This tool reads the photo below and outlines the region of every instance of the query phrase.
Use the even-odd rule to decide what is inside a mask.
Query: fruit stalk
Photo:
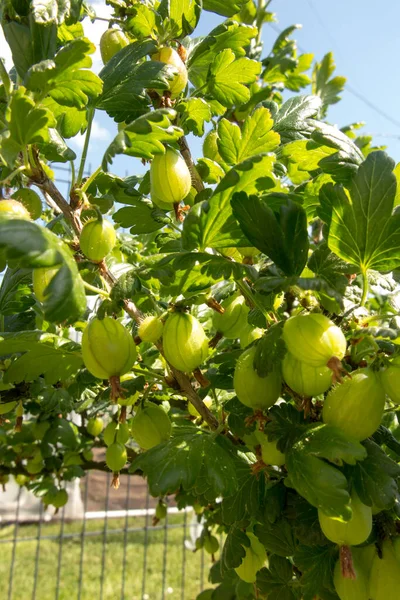
[[[184,159],[190,172],[192,179],[192,184],[196,191],[200,192],[204,189],[204,185],[201,178],[198,173],[193,161],[189,147],[185,135],[178,139],[178,143],[182,156]]]

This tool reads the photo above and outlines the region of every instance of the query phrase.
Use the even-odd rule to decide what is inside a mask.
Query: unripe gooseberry
[[[24,486],[29,481],[29,477],[23,474],[17,474],[15,477],[15,482],[20,486]]]
[[[390,366],[380,373],[380,376],[385,392],[394,403],[400,404],[400,355],[391,361]]]
[[[198,320],[190,314],[180,312],[176,312],[169,315],[164,327],[163,340],[163,346],[165,358],[173,367],[184,372],[190,372],[200,366],[208,356],[209,352],[208,340],[202,326]]]
[[[138,335],[143,342],[154,343],[158,341],[162,337],[163,329],[163,323],[159,317],[153,316],[149,316],[145,318],[141,322],[138,328]]]
[[[114,376],[120,376],[126,373],[130,370],[136,359],[137,355],[137,351],[131,334],[122,324],[110,317],[106,317],[102,320],[95,318],[87,324],[82,337],[82,354],[84,363],[87,369],[96,377],[100,379],[107,379]]]
[[[108,63],[115,54],[130,43],[130,42],[125,33],[118,29],[112,28],[108,28],[102,35],[100,39],[100,51],[102,59],[104,65]]]
[[[400,582],[400,563],[398,559],[393,545],[391,540],[387,539],[382,543],[381,553],[381,557],[376,553],[371,567],[369,587],[369,594],[368,598],[372,600],[398,600],[399,596]]]
[[[245,556],[242,561],[241,565],[235,569],[238,576],[244,581],[248,583],[254,583],[256,580],[256,574],[264,565],[267,559],[266,551],[264,547],[253,533],[247,532],[246,534],[250,541],[250,546],[244,548],[245,552]]]
[[[109,254],[114,247],[116,242],[116,233],[114,228],[110,222],[105,219],[96,219],[87,222],[83,228],[80,237],[80,247],[84,255],[91,261],[100,262]]]
[[[161,47],[158,52],[152,55],[152,60],[162,62],[172,66],[177,70],[177,74],[169,82],[169,90],[171,94],[171,98],[174,99],[178,97],[181,92],[185,89],[188,79],[187,68],[177,52],[173,48],[167,47]]]
[[[266,377],[260,377],[257,373],[254,367],[254,359],[256,351],[256,347],[252,346],[243,352],[237,361],[234,374],[234,389],[239,400],[245,405],[251,408],[261,410],[271,407],[278,400],[281,390],[281,376],[277,369],[272,370]]]
[[[47,296],[46,292],[48,287],[55,276],[59,270],[59,267],[51,267],[49,268],[46,267],[42,268],[37,268],[33,270],[32,278],[33,284],[33,290],[37,299],[43,303]]]
[[[369,596],[368,593],[368,573],[364,570],[363,566],[356,557],[355,552],[352,553],[353,563],[353,567],[355,575],[355,579],[344,577],[342,573],[342,569],[340,560],[337,561],[334,571],[334,584],[336,592],[341,600],[368,600]]]
[[[268,441],[266,434],[260,431],[256,431],[256,435],[259,443],[261,447],[261,453],[263,462],[267,465],[280,466],[284,465],[286,461],[286,457],[284,453],[280,452],[277,447],[277,441]]]
[[[246,304],[245,299],[241,294],[234,294],[223,301],[221,305],[224,309],[224,313],[213,312],[213,325],[216,330],[224,335],[228,339],[238,339],[247,328],[248,324],[247,317],[249,312],[249,308]]]
[[[287,352],[282,363],[282,370],[283,378],[287,385],[295,392],[303,396],[313,397],[321,394],[328,390],[332,383],[333,374],[332,370],[325,366],[315,367],[297,359],[289,352]]]
[[[21,202],[13,199],[0,199],[0,218],[3,216],[8,218],[28,220],[32,220],[30,214]]]
[[[86,428],[88,433],[94,437],[99,436],[102,431],[103,431],[104,425],[103,420],[99,417],[95,417],[88,420],[87,426]]]
[[[131,433],[133,438],[141,448],[147,450],[159,444],[168,440],[171,434],[171,422],[167,413],[162,407],[148,401],[144,406],[139,408],[131,422]]]
[[[106,464],[111,471],[116,472],[120,471],[125,465],[127,461],[127,453],[125,448],[122,444],[118,442],[114,442],[107,448],[106,455]]]
[[[150,175],[151,197],[157,199],[168,206],[169,203],[171,209],[173,204],[179,203],[189,194],[191,187],[191,175],[185,161],[178,151],[167,147],[164,154],[156,154],[151,162]]]
[[[65,489],[61,489],[54,493],[47,493],[43,498],[43,503],[47,505],[51,505],[58,509],[66,505],[69,497],[67,492]]]
[[[103,437],[104,441],[107,446],[111,446],[115,441],[121,444],[126,444],[130,437],[130,431],[129,427],[127,423],[118,423],[111,421],[105,428],[103,433]]]
[[[210,554],[212,555],[216,553],[219,549],[219,544],[218,539],[214,536],[209,534],[204,537],[204,541],[203,546],[205,551]]]
[[[157,505],[155,511],[155,517],[159,520],[165,519],[167,515],[167,507],[166,503],[161,500],[160,500]]]
[[[244,330],[240,336],[240,348],[244,349],[257,339],[261,338],[263,334],[263,330],[260,328],[255,328],[249,325],[245,330]]]
[[[358,441],[364,440],[375,432],[381,422],[383,415],[385,403],[385,394],[378,376],[370,369],[361,369],[351,374],[351,378],[347,378],[343,383],[336,386],[329,392],[324,402],[323,411],[323,422],[338,427],[351,438]]]
[[[331,358],[335,357],[341,360],[344,356],[346,351],[346,340],[340,328],[335,325],[326,317],[318,312],[305,315],[297,315],[288,319],[284,324],[283,333],[283,338],[289,351],[295,358],[315,367],[322,366],[326,366],[328,362]]]
[[[197,418],[201,416],[199,412],[196,409],[191,402],[188,402],[188,411],[190,415]],[[211,398],[207,397],[203,399],[203,403],[204,403],[206,407],[210,409],[213,403]]]
[[[39,195],[33,190],[29,188],[21,188],[13,193],[11,197],[12,198],[22,203],[30,215],[30,217],[34,220],[38,219],[41,215],[42,211],[42,203]]]
[[[349,521],[340,521],[339,519],[330,517],[325,514],[318,508],[318,514],[319,522],[322,530],[327,539],[339,545],[359,545],[366,541],[372,530],[372,513],[371,508],[362,503],[355,492],[353,491],[350,504],[352,511],[352,515]]]

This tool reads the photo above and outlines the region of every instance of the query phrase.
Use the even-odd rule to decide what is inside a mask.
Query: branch
[[[193,161],[189,147],[185,136],[182,136],[178,141],[181,153],[189,169],[191,175],[193,188],[194,187],[197,192],[201,192],[205,188],[201,178],[198,173]]]

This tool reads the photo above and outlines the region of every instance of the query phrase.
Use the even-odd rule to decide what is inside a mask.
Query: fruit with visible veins
[[[5,199],[0,201],[0,218],[3,216],[10,218],[27,220],[31,220],[31,216],[29,212],[24,205],[16,200],[12,199]]]
[[[245,405],[251,408],[262,410],[271,407],[278,399],[280,395],[282,380],[279,372],[276,368],[265,377],[260,377],[254,367],[254,359],[256,351],[256,347],[252,346],[243,352],[237,361],[234,374],[234,389],[240,401]]]
[[[185,372],[190,372],[199,367],[208,356],[209,352],[208,340],[201,324],[196,318],[187,313],[176,312],[170,314],[164,326],[163,341],[164,356],[169,363],[178,370]]]
[[[186,67],[179,55],[173,48],[167,47],[161,47],[158,52],[152,55],[152,60],[161,62],[173,66],[177,72],[173,79],[169,81],[169,89],[172,99],[176,99],[185,88],[188,81],[188,76]]]
[[[372,563],[369,586],[369,600],[398,600],[400,588],[400,562],[397,549],[398,543],[395,538],[394,544],[389,538],[383,542],[381,550],[381,557],[376,553]]]
[[[248,325],[247,317],[249,312],[249,308],[246,304],[245,299],[241,294],[236,293],[223,301],[221,305],[224,310],[224,313],[213,312],[213,325],[216,330],[224,335],[228,339],[237,339],[244,333]]]
[[[191,175],[185,161],[178,151],[167,147],[164,154],[156,154],[151,162],[150,173],[150,178],[151,196],[154,202],[160,201],[163,205],[171,210],[173,204],[178,204],[189,194],[191,187]]]
[[[346,350],[346,341],[343,333],[339,327],[322,314],[315,313],[304,315],[298,315],[291,317],[285,322],[283,330],[283,338],[289,351],[295,358],[315,367],[326,366],[329,360],[335,357],[340,360],[344,357]]]
[[[332,379],[333,375],[332,370],[325,366],[315,367],[297,359],[289,352],[287,352],[282,363],[282,370],[283,378],[286,383],[292,390],[298,394],[311,397],[319,395],[327,391],[332,384]]]
[[[352,551],[353,567],[355,575],[355,579],[344,577],[342,573],[342,569],[340,560],[337,560],[334,571],[334,584],[336,592],[341,600],[369,600],[368,589],[368,574],[365,570],[363,564],[358,560],[356,552]]]
[[[33,190],[29,188],[21,188],[13,193],[11,197],[12,198],[22,203],[23,205],[29,213],[31,218],[34,220],[38,219],[41,215],[42,211],[42,203],[39,195]]]
[[[360,441],[365,439],[374,433],[379,426],[384,413],[385,395],[381,382],[377,374],[370,369],[362,369],[352,373],[350,378],[346,379],[343,383],[335,386],[326,397],[323,408],[323,421],[328,424],[336,426],[346,433],[350,438]]]
[[[349,546],[361,544],[366,541],[370,534],[372,529],[372,512],[371,508],[362,503],[355,492],[353,491],[350,504],[352,511],[352,515],[349,521],[341,521],[338,519],[330,517],[325,514],[319,509],[318,516],[321,528],[326,538],[336,544]]]
[[[80,248],[84,255],[90,260],[97,262],[101,261],[111,252],[115,245],[116,241],[116,233],[114,228],[110,222],[105,219],[96,219],[88,222],[83,227],[80,237]]]
[[[162,407],[148,401],[144,406],[139,408],[131,422],[131,435],[141,448],[147,450],[159,444],[168,440],[171,434],[171,422],[167,413]]]
[[[106,317],[102,320],[95,318],[87,324],[82,337],[82,354],[84,363],[87,369],[96,377],[100,379],[106,379],[116,376],[120,376],[126,373],[130,370],[136,359],[137,355],[137,351],[131,334],[122,324],[110,317]]]
[[[158,341],[162,337],[163,331],[163,323],[159,317],[153,316],[148,316],[142,320],[138,328],[138,335],[143,342],[154,343]]]
[[[100,51],[102,59],[104,65],[108,63],[115,54],[128,45],[130,42],[125,33],[118,29],[112,28],[108,28],[102,35],[100,39]]]

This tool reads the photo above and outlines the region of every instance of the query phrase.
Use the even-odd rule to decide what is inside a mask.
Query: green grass
[[[147,544],[146,584],[143,597],[142,588],[145,547],[145,531],[130,532],[127,536],[125,584],[125,600],[161,600],[162,588],[165,535],[167,540],[165,594],[166,599],[180,600],[183,587],[182,578],[183,546],[184,534],[182,515],[169,515],[168,524],[178,526],[167,530],[152,528],[150,517]],[[86,532],[101,532],[96,535],[85,537],[83,560],[82,600],[96,600],[100,598],[104,520],[86,522]],[[114,531],[125,527],[125,519],[109,519],[108,526],[103,588],[103,600],[120,600],[123,564],[124,534]],[[16,548],[12,594],[12,600],[27,600],[31,598],[33,589],[37,540],[18,541]],[[57,573],[60,544],[59,539],[51,540],[41,540],[40,547],[36,600],[53,600],[56,596]],[[63,539],[60,577],[59,600],[74,600],[78,598],[79,570],[81,555],[81,538]],[[207,576],[211,558],[199,552],[194,553],[186,549],[185,595],[185,600],[194,600],[201,589],[202,577],[204,587],[208,587]],[[0,544],[0,564],[1,598],[7,598],[12,549],[12,542]],[[17,539],[37,537],[38,525],[20,525]],[[42,524],[42,536],[60,535],[60,523]],[[64,524],[64,535],[81,531],[82,522]],[[14,525],[0,529],[0,540],[13,539]],[[145,518],[128,518],[128,528],[142,528],[145,524]],[[188,514],[187,524],[191,520]]]

